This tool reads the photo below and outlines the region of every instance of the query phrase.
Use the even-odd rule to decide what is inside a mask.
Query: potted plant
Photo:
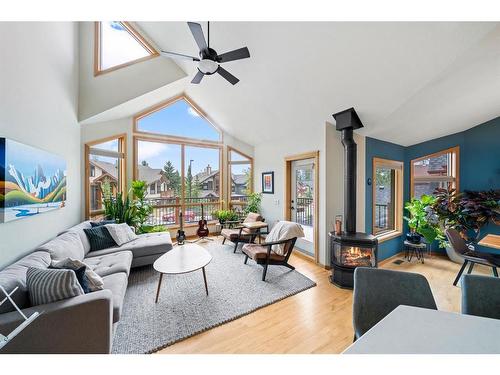
[[[423,236],[429,245],[437,238],[438,232],[436,229],[435,224],[437,224],[437,218],[431,209],[435,201],[435,197],[428,195],[422,195],[420,199],[414,198],[405,204],[405,209],[409,212],[409,216],[404,216],[404,218],[408,223],[411,232],[406,234],[406,239],[410,242],[417,244],[421,242]]]
[[[216,210],[213,215],[217,219],[218,219],[220,224],[224,224],[227,221],[233,221],[238,220],[238,215],[235,211],[229,210]]]
[[[251,212],[260,214],[261,209],[262,193],[250,193],[248,196],[247,204],[244,210],[244,213],[247,214]]]

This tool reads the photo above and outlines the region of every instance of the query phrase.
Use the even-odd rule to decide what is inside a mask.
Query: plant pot
[[[221,219],[219,219],[219,222],[222,226],[225,222],[225,220]]]
[[[445,248],[446,252],[446,253],[450,260],[454,262],[454,263],[463,264],[464,260],[451,246],[448,242]]]
[[[406,234],[406,240],[414,244],[420,244],[422,241],[422,237],[420,234],[413,232],[411,232]]]

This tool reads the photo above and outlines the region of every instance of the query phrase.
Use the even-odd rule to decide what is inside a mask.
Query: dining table
[[[500,320],[450,312],[400,305],[375,325],[345,350],[342,354],[500,354]]]

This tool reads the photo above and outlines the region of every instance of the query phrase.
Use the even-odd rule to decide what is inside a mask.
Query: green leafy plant
[[[141,233],[148,233],[163,232],[167,231],[167,228],[163,225],[142,225],[141,228]]]
[[[248,196],[247,204],[244,210],[244,213],[247,214],[251,212],[260,214],[261,213],[261,209],[262,193],[250,193]]]
[[[228,221],[235,221],[239,219],[238,215],[235,211],[229,210],[218,210],[213,213],[213,215],[219,220],[220,224]]]
[[[407,222],[411,230],[423,236],[428,243],[432,243],[438,236],[439,232],[436,228],[438,222],[437,218],[432,210],[432,206],[435,202],[436,198],[430,195],[422,195],[421,199],[414,198],[405,204],[405,209],[409,212],[409,216],[404,216],[404,218]]]
[[[130,214],[133,225],[137,228],[138,233],[142,233],[143,229],[142,228],[153,210],[153,207],[146,201],[145,197],[146,197],[147,184],[145,181],[133,180],[132,183],[131,191],[133,199],[132,203],[130,207]]]

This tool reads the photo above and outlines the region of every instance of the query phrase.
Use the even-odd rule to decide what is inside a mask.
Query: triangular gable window
[[[185,97],[181,97],[154,109],[138,115],[135,119],[136,131],[161,135],[184,139],[184,138],[215,142],[221,141],[221,134],[217,128],[203,116],[200,110],[196,109],[192,104],[187,101]]]
[[[110,22],[96,22],[96,38],[95,75],[105,72],[110,71],[159,55],[157,51],[127,22],[112,21]]]

